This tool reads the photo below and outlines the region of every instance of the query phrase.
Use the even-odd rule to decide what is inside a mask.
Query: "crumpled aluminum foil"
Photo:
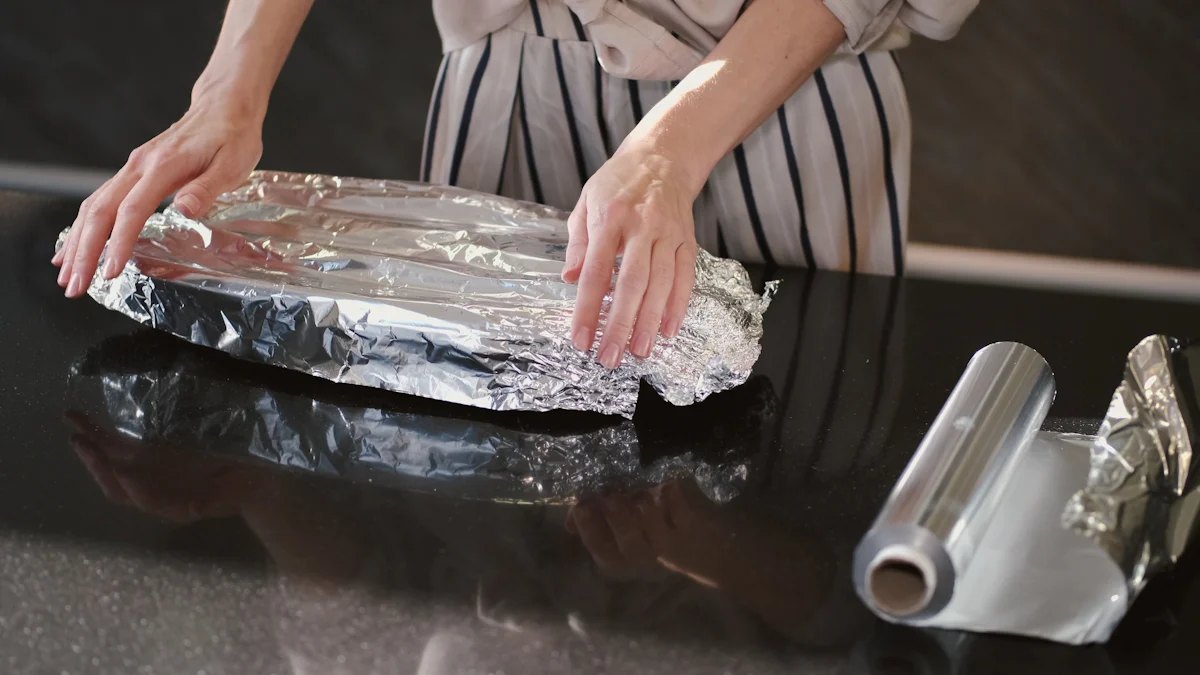
[[[274,371],[254,372],[224,357],[147,332],[108,340],[71,366],[72,404],[104,426],[144,443],[269,464],[289,469],[394,488],[503,502],[564,503],[607,491],[647,488],[675,479],[693,478],[704,493],[718,503],[733,499],[745,486],[759,440],[741,427],[757,421],[756,429],[774,412],[774,394],[765,378],[756,378],[730,399],[685,409],[711,422],[712,433],[683,439],[679,445],[650,458],[634,422],[564,412],[526,416],[480,411],[414,398],[375,394],[369,390],[341,388],[305,378],[272,378]],[[650,427],[647,436],[663,435]],[[664,423],[655,419],[638,425]]]
[[[559,280],[567,242],[565,214],[550,208],[454,188],[404,182],[256,171],[242,187],[222,196],[203,218],[191,221],[172,208],[149,219],[129,263],[114,281],[95,278],[87,291],[97,302],[142,323],[247,360],[290,368],[338,382],[363,385],[495,410],[584,410],[632,417],[642,379],[675,405],[687,405],[744,382],[759,355],[763,316],[775,287],[756,295],[745,270],[739,263],[700,253],[693,296],[679,336],[659,341],[648,359],[628,358],[613,372],[572,346],[568,330],[577,287]]]
[[[1197,388],[1200,384],[1200,343],[1156,335],[1145,338],[1129,353],[1123,381],[1117,388],[1092,449],[1087,485],[1071,498],[1063,515],[1064,526],[1092,540],[1116,562],[1127,579],[1131,604],[1151,576],[1177,562],[1196,529],[1200,507],[1200,475],[1193,466],[1195,445],[1200,442]]]

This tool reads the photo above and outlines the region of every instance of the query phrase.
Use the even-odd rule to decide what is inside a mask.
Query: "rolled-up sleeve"
[[[822,0],[845,27],[848,44],[852,51],[859,52],[866,50],[898,22],[913,32],[935,40],[947,40],[953,37],[978,4],[978,0]]]

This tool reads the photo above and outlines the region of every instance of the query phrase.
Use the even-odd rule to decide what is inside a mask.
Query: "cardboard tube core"
[[[897,617],[906,617],[919,613],[927,607],[932,597],[934,579],[930,579],[926,566],[905,557],[880,557],[872,567],[868,577],[868,590],[873,601],[880,610]]]

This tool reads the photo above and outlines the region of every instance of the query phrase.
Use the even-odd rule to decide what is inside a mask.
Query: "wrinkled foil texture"
[[[1200,345],[1158,335],[1145,338],[1129,353],[1123,380],[1114,394],[1092,450],[1086,487],[1071,498],[1063,515],[1063,525],[1095,542],[1119,565],[1128,582],[1130,603],[1154,574],[1178,561],[1196,528],[1200,504],[1200,486],[1193,463],[1197,435],[1197,386],[1200,382]]]
[[[110,282],[97,275],[87,291],[95,301],[142,323],[239,358],[293,369],[341,383],[357,384],[495,410],[583,410],[632,417],[642,379],[674,405],[686,405],[745,382],[759,354],[763,317],[775,286],[758,296],[741,264],[699,253],[693,297],[678,337],[659,340],[648,359],[629,357],[613,372],[572,346],[568,330],[577,287],[560,279],[567,241],[565,214],[550,208],[459,189],[404,182],[256,171],[240,188],[222,196],[204,217],[192,221],[171,208],[150,218],[124,271]]]
[[[648,459],[633,422],[608,418],[539,424],[523,419],[458,416],[465,409],[438,403],[415,404],[419,399],[391,398],[394,407],[382,407],[353,393],[336,401],[316,396],[310,390],[287,390],[261,384],[261,378],[230,376],[229,367],[194,351],[176,351],[165,356],[135,336],[132,342],[103,345],[71,366],[72,403],[95,416],[106,427],[146,444],[263,463],[302,472],[420,492],[436,492],[461,498],[520,503],[569,503],[594,494],[652,487],[672,480],[691,479],[714,501],[725,503],[743,491],[754,454],[748,447],[711,447],[698,442]],[[775,411],[771,388],[755,386],[751,396],[740,397],[736,417],[763,420]]]

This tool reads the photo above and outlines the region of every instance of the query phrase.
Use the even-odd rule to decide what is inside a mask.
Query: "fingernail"
[[[603,348],[600,358],[601,363],[606,367],[610,369],[614,369],[619,365],[621,348],[614,344],[610,344]]]
[[[575,330],[573,337],[573,343],[577,350],[586,352],[591,350],[592,335],[586,327],[581,327]]]
[[[175,199],[175,205],[178,211],[184,216],[188,218],[193,218],[197,215],[198,207],[196,199],[190,195],[186,195]]]
[[[65,253],[65,247],[61,248],[54,253],[51,260],[52,264],[58,265],[61,259]]]
[[[681,325],[677,319],[672,318],[667,321],[664,327],[664,333],[666,337],[671,338],[675,337],[678,333]]]
[[[64,265],[61,269],[57,279],[57,284],[61,287],[66,287],[67,282],[69,278],[69,271],[68,266]]]
[[[74,296],[78,294],[80,289],[81,280],[78,274],[72,276],[68,287],[66,293],[67,296]]]
[[[635,339],[633,347],[633,353],[640,358],[644,358],[648,357],[652,349],[652,336],[646,332],[641,332]]]
[[[103,274],[104,278],[110,280],[116,277],[118,273],[117,266],[115,260],[110,259],[105,262]]]

